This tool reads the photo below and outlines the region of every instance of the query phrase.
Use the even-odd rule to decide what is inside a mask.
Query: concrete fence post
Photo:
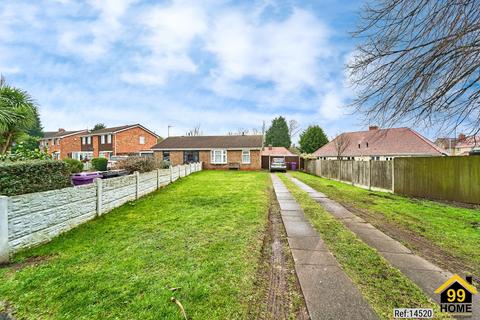
[[[157,189],[161,188],[160,187],[160,169],[156,169],[156,175],[157,185]]]
[[[103,201],[102,197],[103,193],[103,180],[99,178],[95,179],[97,194],[96,193],[97,199],[96,209],[97,211],[97,216],[101,216],[102,215],[103,207]]]
[[[395,169],[394,171],[395,165],[395,158],[392,159],[391,172],[392,186],[391,188],[393,193],[395,193]]]
[[[173,168],[170,164],[169,168],[170,172],[170,183],[173,182]]]
[[[368,168],[368,189],[371,190],[371,175],[372,171],[371,168],[372,164],[372,160],[370,158]]]
[[[187,167],[185,164],[184,169],[184,175],[186,178],[187,174]]]
[[[8,231],[8,197],[4,196],[0,196],[0,263],[7,263],[9,260],[9,245],[8,236],[9,238]]]
[[[136,180],[136,188],[135,199],[139,199],[140,180],[140,176],[138,171],[135,171],[134,173]]]

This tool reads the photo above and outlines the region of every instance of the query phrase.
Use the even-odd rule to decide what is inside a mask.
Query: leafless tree
[[[461,125],[475,135],[480,130],[480,0],[445,1],[431,0],[372,0],[362,11],[361,22],[357,30],[353,35],[362,41],[348,66],[350,73],[350,80],[354,86],[358,96],[353,103],[357,111],[362,111],[368,120],[377,122],[384,126],[390,126],[399,122],[436,128],[440,131],[447,131],[451,132]]]
[[[188,136],[201,136],[203,134],[201,130],[201,126],[200,124],[196,124],[194,128],[190,129],[186,134]]]
[[[337,159],[341,160],[344,153],[349,146],[351,142],[348,136],[347,135],[342,133],[342,134],[337,135],[333,140],[333,141],[337,156]]]
[[[293,140],[293,137],[299,133],[300,129],[298,121],[291,119],[293,120],[289,120],[288,125],[290,139]]]

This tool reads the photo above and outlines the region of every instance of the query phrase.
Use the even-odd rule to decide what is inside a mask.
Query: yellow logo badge
[[[435,291],[436,294],[440,294],[441,311],[457,315],[470,315],[472,311],[472,296],[478,292],[472,284],[472,277],[468,276],[464,279],[458,275],[455,274],[438,288]]]

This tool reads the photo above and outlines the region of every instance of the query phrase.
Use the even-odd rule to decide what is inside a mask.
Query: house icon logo
[[[448,312],[455,315],[471,315],[472,311],[472,296],[478,292],[472,284],[472,277],[468,276],[464,279],[458,275],[455,274],[438,288],[435,291],[436,294],[440,294],[440,308],[442,312]]]

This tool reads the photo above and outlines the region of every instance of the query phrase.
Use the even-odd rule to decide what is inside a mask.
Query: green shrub
[[[22,142],[14,147],[11,152],[8,152],[5,154],[0,155],[0,161],[18,161],[39,160],[50,160],[53,158],[49,154],[45,152],[38,149],[32,149],[26,144]]]
[[[63,160],[68,166],[71,174],[76,173],[82,172],[84,167],[83,163],[81,161],[74,159],[68,158]]]
[[[116,167],[117,169],[121,169],[126,170],[132,173],[136,171],[141,172],[139,173],[148,172],[157,169],[161,169],[166,168],[169,166],[168,162],[162,161],[156,158],[152,157],[141,157],[135,156],[137,157],[129,157],[126,159],[117,162]]]
[[[71,185],[70,178],[70,173],[68,164],[62,161],[44,160],[32,160],[30,161],[6,162],[0,162],[0,194],[9,196],[57,189],[67,187]]]
[[[107,171],[108,159],[104,158],[93,158],[91,161],[93,169],[94,169],[97,171]]]

